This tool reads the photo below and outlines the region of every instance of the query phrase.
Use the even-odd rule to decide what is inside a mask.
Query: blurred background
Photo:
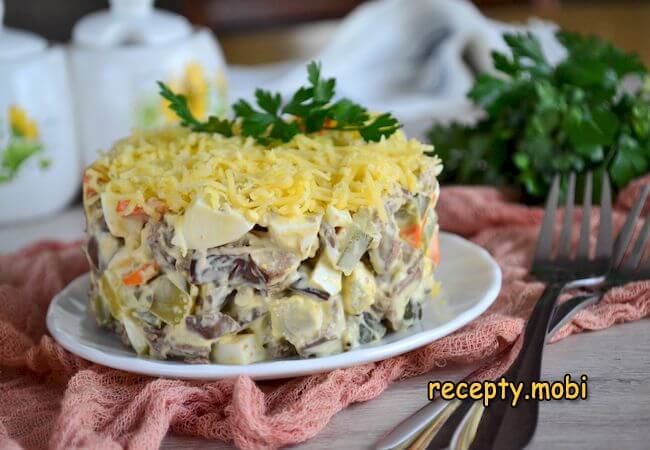
[[[290,57],[307,57],[324,44],[331,28],[326,24],[344,16],[365,0],[157,0],[157,7],[183,14],[195,24],[207,26],[217,33],[223,47],[227,61],[234,64],[252,64],[285,60]],[[645,62],[650,62],[650,50],[644,42],[648,40],[647,26],[650,22],[650,2],[645,0],[472,0],[486,16],[505,21],[524,21],[532,15],[553,21],[566,29],[588,33],[594,33],[611,40],[622,48],[640,53]],[[68,41],[73,26],[82,16],[107,6],[107,0],[6,0],[6,25],[31,30],[53,41]]]

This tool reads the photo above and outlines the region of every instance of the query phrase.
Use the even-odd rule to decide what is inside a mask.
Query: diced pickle
[[[420,320],[422,316],[422,304],[413,299],[411,299],[406,305],[403,317],[403,321],[409,321]]]
[[[122,319],[123,326],[129,341],[134,350],[140,355],[146,354],[148,352],[149,344],[141,324],[138,319],[132,317],[128,314],[125,314]]]
[[[240,334],[225,336],[219,339],[213,344],[212,349],[211,358],[214,362],[224,364],[249,364],[266,359],[266,353],[264,349],[253,334]]]
[[[345,312],[351,315],[359,314],[367,310],[375,302],[376,286],[375,281],[373,276],[364,264],[358,264],[349,276],[345,276],[343,280],[342,295]]]
[[[112,316],[118,319],[121,315],[122,303],[119,293],[119,291],[109,272],[105,272],[103,276],[99,280],[99,285],[100,293],[108,307]]]
[[[150,327],[159,328],[162,326],[162,321],[156,316],[155,316],[148,311],[135,311],[134,313],[137,318],[142,322]]]
[[[366,312],[362,315],[362,319],[359,324],[359,343],[362,344],[370,343],[380,339],[385,335],[386,329],[375,316]]]
[[[342,247],[340,256],[336,263],[336,267],[348,276],[354,268],[359,262],[362,256],[369,250],[378,246],[381,239],[381,234],[374,220],[371,212],[367,209],[360,209],[354,216],[354,223],[345,230],[344,237],[345,244]]]
[[[274,300],[270,302],[270,307],[272,331],[275,338],[284,338],[299,349],[319,338],[323,327],[324,317],[323,302],[302,296],[297,295],[291,297]]]
[[[107,325],[111,320],[111,313],[107,304],[99,293],[95,291],[91,293],[91,308],[97,321],[101,325]]]
[[[402,229],[408,228],[412,226],[421,222],[422,215],[415,200],[410,200],[405,202],[395,214],[395,220],[399,228]]]
[[[337,266],[344,274],[349,275],[360,260],[367,250],[373,238],[359,229],[355,229],[351,231],[350,236],[345,246],[337,263]]]
[[[192,306],[192,297],[174,284],[165,276],[160,276],[153,281],[153,299],[149,311],[165,322],[171,324],[178,324],[189,314]]]
[[[362,316],[346,316],[346,320],[345,329],[342,336],[343,346],[345,350],[348,350],[355,347],[359,345],[359,324],[362,319]]]
[[[105,232],[98,232],[96,236],[97,254],[97,266],[101,273],[106,268],[114,255],[118,252],[121,246],[121,240],[114,237],[109,233]]]

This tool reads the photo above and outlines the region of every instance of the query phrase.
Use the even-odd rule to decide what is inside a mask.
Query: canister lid
[[[73,30],[73,39],[74,43],[81,46],[97,48],[109,48],[133,45],[151,45],[162,44],[186,37],[192,33],[192,26],[186,18],[176,14],[154,8],[154,0],[109,0],[110,9],[98,11],[82,18],[75,26]]]
[[[4,0],[0,0],[0,59],[6,59],[17,58],[31,55],[42,51],[47,48],[47,41],[43,38],[35,34],[19,30],[8,28],[3,26],[5,6]]]

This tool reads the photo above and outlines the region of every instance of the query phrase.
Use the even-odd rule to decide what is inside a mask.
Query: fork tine
[[[583,199],[582,210],[582,218],[580,230],[579,241],[576,254],[576,260],[587,260],[589,256],[589,247],[590,225],[591,216],[592,194],[592,172],[588,172],[586,176]]]
[[[632,208],[628,214],[627,218],[616,239],[614,248],[613,265],[615,267],[619,266],[628,247],[634,230],[635,224],[645,203],[648,194],[650,190],[650,185],[646,185],[640,194]]]
[[[612,251],[612,216],[611,193],[611,188],[607,171],[603,175],[601,194],[600,217],[596,251],[596,259],[609,259]]]
[[[555,214],[557,209],[559,194],[559,175],[555,175],[547,200],[541,227],[533,260],[533,264],[549,260],[551,255],[555,221]]]
[[[563,222],[560,237],[558,253],[558,258],[566,260],[569,258],[573,219],[574,204],[575,190],[576,176],[574,172],[572,172],[569,177],[569,182],[567,191]]]
[[[635,242],[631,253],[624,264],[625,269],[635,270],[638,267],[642,257],[643,257],[646,245],[650,236],[650,218],[646,218],[643,226]]]

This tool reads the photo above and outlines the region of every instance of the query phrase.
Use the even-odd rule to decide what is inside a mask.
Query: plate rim
[[[116,369],[148,376],[194,380],[214,380],[245,376],[260,380],[289,378],[325,372],[370,363],[397,356],[419,348],[453,333],[481,315],[495,302],[502,285],[502,275],[500,267],[494,259],[484,248],[456,234],[440,232],[445,238],[470,248],[486,262],[493,282],[474,305],[435,328],[418,332],[388,343],[367,347],[358,351],[340,353],[316,358],[267,361],[246,365],[196,364],[140,358],[134,352],[132,356],[116,355],[78,342],[72,334],[60,329],[56,323],[56,309],[67,293],[89,276],[88,271],[74,279],[62,290],[54,296],[49,305],[46,317],[47,328],[52,337],[66,350],[91,362]]]

